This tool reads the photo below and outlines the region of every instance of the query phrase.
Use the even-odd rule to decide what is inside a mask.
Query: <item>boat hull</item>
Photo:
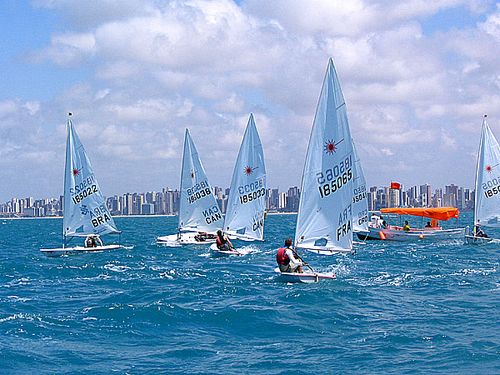
[[[246,254],[236,250],[222,250],[218,249],[217,245],[215,243],[210,246],[210,251],[212,256],[215,257],[222,257],[237,256],[241,256]]]
[[[352,254],[356,252],[352,249],[332,248],[331,249],[319,247],[309,246],[310,247],[305,247],[298,245],[297,244],[296,249],[305,250],[321,255],[331,255],[348,254]]]
[[[489,243],[494,241],[495,239],[487,237],[478,237],[469,235],[465,235],[465,243],[471,245],[481,245]]]
[[[176,234],[169,235],[157,237],[156,242],[159,245],[170,247],[177,247],[185,245],[203,245],[215,242],[215,238],[211,239],[207,239],[204,241],[200,241],[195,238],[198,234],[197,232],[182,232],[180,237]]]
[[[43,249],[39,249],[42,253],[48,256],[58,256],[70,254],[100,252],[119,249],[124,247],[121,245],[114,244],[110,245],[100,246],[89,248],[81,246],[67,247],[63,248]]]
[[[279,279],[284,282],[291,283],[316,283],[323,279],[336,279],[336,275],[327,273],[311,273],[307,272],[301,273],[293,273],[281,272],[279,268],[275,268],[274,270],[278,275]]]
[[[361,241],[365,241],[365,240],[369,238],[367,237],[371,234],[370,233],[367,229],[367,231],[360,231],[354,230],[353,233],[355,239],[357,235],[357,238]]]
[[[464,234],[464,228],[446,229],[432,229],[434,230],[417,229],[407,232],[400,229],[388,228],[379,228],[369,227],[369,235],[365,238],[363,234],[358,234],[358,238],[362,240],[383,240],[405,242],[412,242],[425,240],[430,241],[437,241],[463,238]]]

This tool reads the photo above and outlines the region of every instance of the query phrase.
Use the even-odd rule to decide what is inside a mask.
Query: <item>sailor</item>
[[[226,251],[231,250],[234,248],[231,242],[228,237],[224,234],[223,234],[221,230],[218,230],[217,233],[216,244],[218,249]]]
[[[474,228],[473,233],[475,237],[479,237],[488,238],[488,236],[481,228],[479,223],[477,223]]]
[[[85,242],[85,247],[90,248],[91,248],[99,246],[103,246],[103,243],[99,236],[94,234],[90,234],[86,237]]]
[[[194,236],[196,242],[203,242],[207,240],[208,236],[209,235],[205,232],[198,232],[198,234]]]
[[[384,229],[386,229],[388,226],[386,221],[382,216],[380,217],[381,221],[381,227]]]
[[[408,222],[409,221],[405,220],[405,223],[402,229],[404,230],[402,231],[408,232],[410,231],[410,227]]]
[[[425,228],[432,228],[431,222],[429,221],[428,221],[425,226]]]
[[[281,272],[292,272],[303,273],[302,265],[302,261],[300,260],[295,252],[292,248],[292,241],[289,237],[285,241],[285,247],[279,248],[276,257],[277,262]]]

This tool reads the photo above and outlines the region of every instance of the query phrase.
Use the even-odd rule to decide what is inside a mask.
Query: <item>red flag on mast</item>
[[[401,188],[401,184],[397,182],[391,182],[390,187],[392,189],[400,190],[399,189]]]

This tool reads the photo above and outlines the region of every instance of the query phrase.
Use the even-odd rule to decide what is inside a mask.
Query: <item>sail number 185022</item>
[[[320,172],[316,174],[320,196],[322,198],[326,197],[340,189],[350,181],[353,177],[352,172],[352,156],[350,155],[333,167],[325,170],[324,172]]]

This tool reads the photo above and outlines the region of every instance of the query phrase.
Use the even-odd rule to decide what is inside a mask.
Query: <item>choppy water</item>
[[[155,237],[175,231],[176,217],[118,218],[116,223],[124,232],[122,242],[133,245],[133,249],[49,259],[38,252],[41,246],[60,246],[61,220],[0,220],[0,373],[142,373],[146,372],[185,373],[337,373],[476,373],[487,374],[500,373],[500,350],[499,245],[467,246],[460,242],[403,244],[377,241],[358,247],[354,256],[323,257],[312,254],[304,254],[320,271],[335,270],[338,279],[309,285],[301,284],[288,285],[278,282],[273,274],[275,249],[286,236],[293,234],[295,216],[269,216],[266,222],[266,242],[250,246],[256,251],[244,257],[210,258],[207,247],[161,248],[154,244]]]

